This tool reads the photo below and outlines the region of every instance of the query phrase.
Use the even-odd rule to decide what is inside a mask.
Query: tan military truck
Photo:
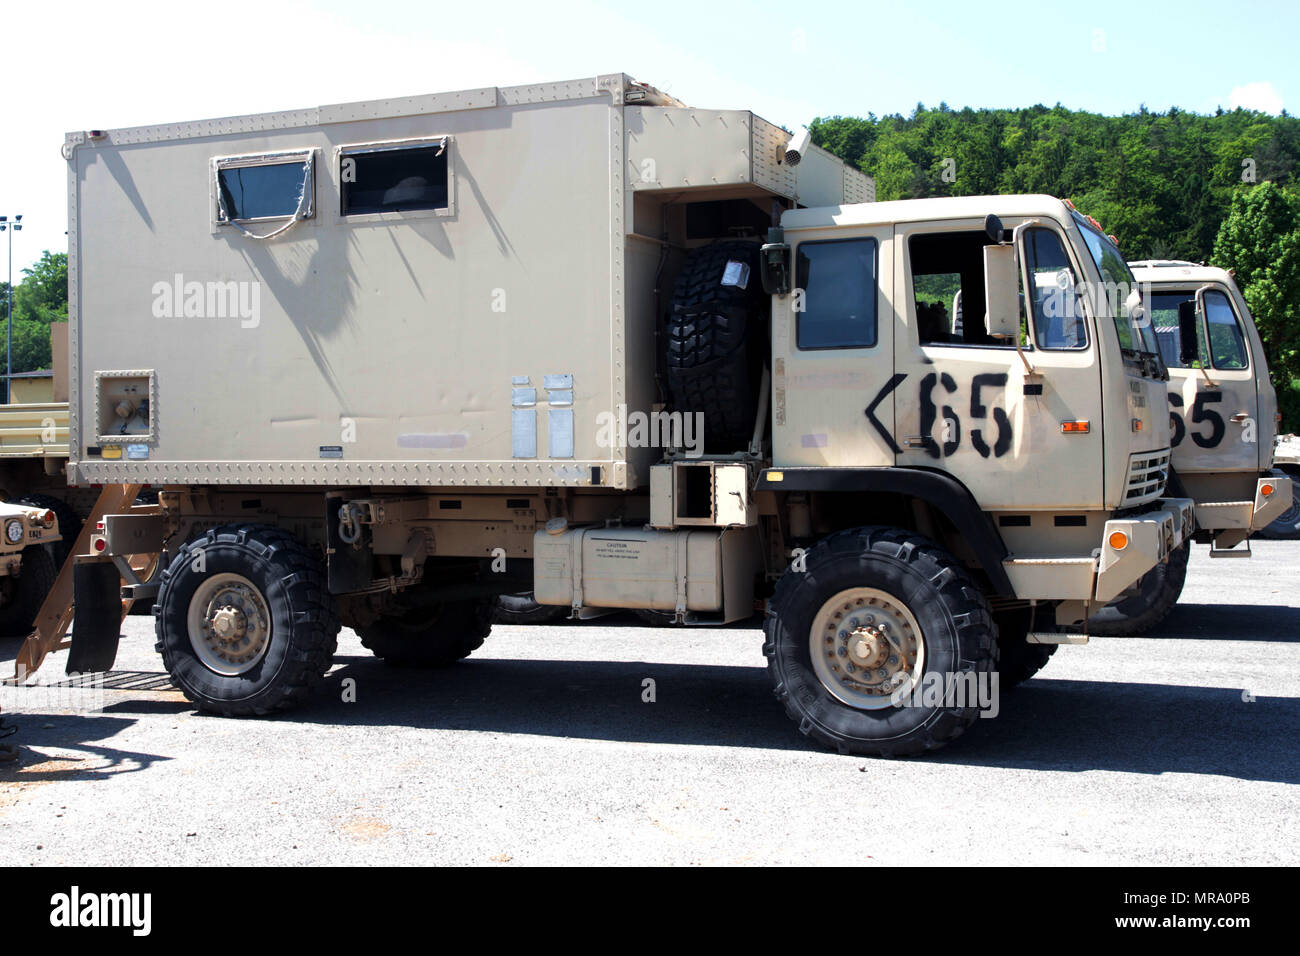
[[[67,139],[72,336],[71,481],[160,486],[161,515],[106,513],[85,559],[115,588],[122,555],[160,550],[168,562],[159,584],[126,584],[126,595],[154,598],[159,651],[175,682],[200,708],[227,715],[262,715],[301,703],[329,668],[341,622],[390,663],[440,666],[470,654],[487,637],[495,595],[525,591],[580,618],[639,608],[698,625],[742,621],[765,608],[765,653],[774,691],[803,733],[843,752],[908,755],[941,746],[972,724],[998,686],[1031,675],[1064,636],[1055,624],[1080,622],[1178,549],[1192,526],[1192,502],[1163,496],[1170,451],[1164,373],[1119,251],[1090,223],[1050,196],[1012,196],[874,203],[871,181],[814,146],[745,111],[693,109],[617,73],[574,82],[484,89],[163,126],[70,133]],[[959,335],[945,312],[956,289],[966,305]]]
[[[1294,508],[1289,482],[1278,482],[1272,467],[1278,408],[1261,341],[1248,308],[1229,271],[1177,260],[1142,260],[1130,264],[1148,302],[1153,330],[1170,376],[1168,396],[1176,489],[1196,501],[1197,541],[1209,544],[1213,557],[1250,557],[1248,535],[1261,532]],[[1191,543],[1155,569],[1129,593],[1091,618],[1090,631],[1100,634],[1136,634],[1148,631],[1167,615],[1176,602],[1184,584]]]
[[[52,509],[0,502],[0,637],[8,638],[27,635],[44,598],[52,586],[58,567],[55,546],[62,541],[56,513]]]

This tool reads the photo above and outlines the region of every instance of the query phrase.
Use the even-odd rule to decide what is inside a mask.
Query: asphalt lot
[[[19,726],[20,764],[0,765],[0,864],[589,864],[828,863],[1295,864],[1300,858],[1295,836],[1300,772],[1300,543],[1262,541],[1251,560],[1211,560],[1197,549],[1181,603],[1156,637],[1094,639],[1089,647],[1063,647],[1038,678],[1002,699],[1002,712],[936,755],[903,761],[840,757],[803,742],[768,691],[758,631],[606,626],[498,627],[474,658],[443,672],[402,672],[373,659],[346,630],[328,683],[306,709],[274,719],[233,720],[198,715],[165,681],[149,617],[130,617],[114,674],[99,713],[45,689],[0,688],[6,719]],[[61,654],[38,675],[47,685],[63,678]],[[642,702],[642,681],[655,679],[656,702]],[[10,663],[17,642],[4,641],[0,658]],[[355,686],[356,702],[343,702],[344,686]]]

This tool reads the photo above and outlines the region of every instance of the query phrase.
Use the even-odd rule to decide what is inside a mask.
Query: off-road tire
[[[1045,610],[1034,627],[1034,608],[1020,608],[993,615],[998,628],[999,662],[999,685],[1001,690],[1011,690],[1033,677],[1043,668],[1057,649],[1056,644],[1030,644],[1025,639],[1030,630],[1053,630],[1056,625],[1044,623],[1042,618],[1051,612]]]
[[[494,621],[506,624],[537,624],[551,622],[569,613],[569,609],[563,606],[553,605],[543,605],[537,602],[533,592],[520,592],[511,594],[502,594],[497,597],[494,612]]]
[[[915,617],[925,646],[923,681],[930,672],[945,676],[968,670],[979,676],[997,670],[996,632],[985,596],[955,559],[932,541],[914,533],[887,527],[865,527],[837,532],[815,545],[805,554],[805,570],[790,569],[779,579],[766,616],[764,652],[774,692],[803,734],[844,754],[907,756],[938,749],[962,734],[978,718],[979,706],[946,700],[935,706],[894,706],[881,709],[855,709],[831,694],[814,671],[810,651],[811,628],[818,613],[835,596],[851,588],[872,588],[890,593]]]
[[[421,606],[379,618],[376,622],[356,629],[362,644],[379,658],[394,666],[428,668],[447,666],[466,657],[482,645],[491,630],[495,602],[490,599],[474,599]]]
[[[691,250],[677,276],[666,334],[666,373],[671,406],[677,413],[702,413],[704,451],[731,452],[746,448],[752,436],[770,300],[762,292],[759,270],[759,244],[751,241],[725,240]],[[720,284],[730,261],[741,262],[750,269],[745,288]]]
[[[1123,596],[1097,612],[1088,620],[1088,630],[1091,635],[1104,636],[1132,636],[1147,633],[1163,621],[1176,604],[1184,586],[1192,542],[1187,542],[1169,556],[1168,560],[1155,566],[1139,580],[1137,593]]]
[[[37,613],[54,584],[58,571],[54,549],[55,544],[33,544],[23,549],[20,575],[0,577],[0,637],[25,637],[31,633]]]
[[[292,709],[305,701],[331,666],[340,625],[336,609],[327,587],[324,564],[299,538],[277,527],[261,524],[231,524],[210,529],[179,549],[161,575],[161,589],[154,609],[157,649],[173,682],[200,710],[225,716],[254,716]],[[255,586],[269,610],[270,626],[264,654],[252,669],[236,676],[223,675],[203,664],[190,638],[188,619],[191,599],[206,579],[223,572],[243,576]]]
[[[41,494],[28,494],[18,499],[15,504],[51,510],[57,515],[58,528],[62,539],[51,544],[57,565],[56,570],[61,567],[72,550],[83,524],[82,519],[68,503],[57,497]]]

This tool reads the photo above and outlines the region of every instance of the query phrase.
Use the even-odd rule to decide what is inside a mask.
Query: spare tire
[[[762,289],[759,272],[759,243],[750,240],[725,240],[691,250],[676,279],[666,338],[666,367],[669,395],[673,411],[702,415],[704,452],[744,451],[752,435],[765,349],[769,300]]]

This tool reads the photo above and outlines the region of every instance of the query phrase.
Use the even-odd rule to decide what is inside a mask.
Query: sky
[[[1080,3],[817,2],[564,2],[443,2],[224,0],[219,3],[73,2],[8,4],[1,16],[0,215],[24,215],[24,231],[0,233],[0,257],[11,236],[14,279],[45,250],[66,251],[66,167],[58,151],[66,131],[146,125],[433,92],[561,80],[623,71],[697,107],[751,110],[774,123],[797,129],[817,116],[909,113],[917,106],[1019,107],[1042,103],[1111,114],[1147,109],[1213,112],[1216,107],[1296,112],[1300,89],[1300,6],[1184,2],[1172,7],[1103,0]]]

